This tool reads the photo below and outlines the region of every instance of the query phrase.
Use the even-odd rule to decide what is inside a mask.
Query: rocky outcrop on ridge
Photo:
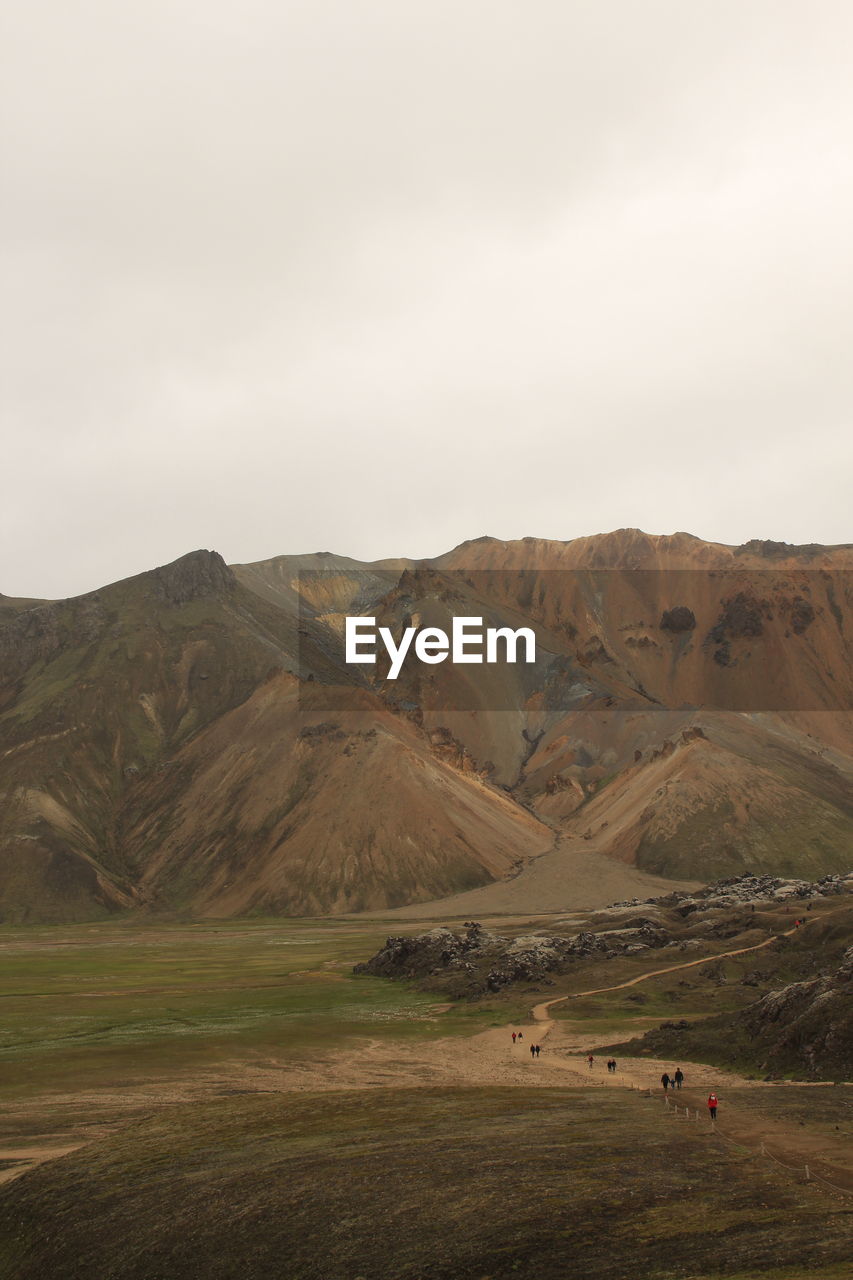
[[[744,905],[802,901],[818,897],[827,897],[853,891],[853,872],[828,875],[814,882],[776,877],[769,875],[756,876],[748,872],[741,875],[722,879],[690,894],[675,892],[646,900],[630,899],[613,905],[620,908],[647,905],[675,907],[682,916],[701,909],[728,908]]]
[[[0,627],[0,684],[17,679],[36,663],[46,663],[60,653],[95,645],[108,625],[117,624],[124,592],[129,584],[138,583],[148,595],[169,606],[183,605],[197,599],[224,594],[232,590],[237,580],[219,553],[202,550],[186,554],[173,562],[102,590],[88,593],[67,601],[49,602],[16,612],[5,626]]]
[[[792,1070],[815,1079],[851,1079],[853,1075],[853,946],[844,953],[841,965],[835,970],[811,980],[791,984],[768,993],[740,1014],[739,1020],[753,1041],[761,1046],[763,1058],[761,1066],[774,1074]]]
[[[466,932],[460,936],[442,926],[416,936],[392,936],[370,960],[354,967],[354,972],[395,979],[418,979],[460,998],[474,998],[521,982],[551,984],[552,975],[565,972],[578,960],[596,955],[606,959],[666,945],[671,939],[664,929],[647,920],[634,927],[595,932],[584,931],[568,936],[533,934],[510,938],[491,933],[476,922],[466,922]]]
[[[169,564],[150,571],[150,577],[154,590],[160,599],[169,604],[178,605],[209,596],[224,594],[233,590],[236,584],[235,575],[218,552],[206,550],[199,550],[188,554]]]

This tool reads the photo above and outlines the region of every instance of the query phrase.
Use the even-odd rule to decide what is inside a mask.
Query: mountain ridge
[[[504,540],[489,534],[464,540],[446,552],[433,557],[388,557],[367,561],[328,551],[276,555],[252,562],[235,562],[227,566],[234,572],[245,569],[255,571],[267,566],[301,564],[305,568],[337,567],[382,570],[391,570],[422,565],[451,564],[472,548],[502,548],[522,551],[530,558],[531,551],[538,556],[544,553],[560,559],[570,548],[580,567],[589,567],[583,560],[584,553],[599,560],[609,550],[612,555],[638,554],[642,550],[651,558],[657,549],[667,553],[695,551],[704,556],[719,556],[725,564],[736,558],[756,566],[820,559],[824,562],[843,559],[843,567],[853,566],[853,543],[825,544],[793,544],[777,540],[755,538],[739,545],[708,541],[686,531],[677,531],[671,534],[650,534],[637,528],[625,527],[599,534],[583,535],[567,540],[544,539],[533,536]],[[0,622],[3,610],[19,612],[66,600],[94,596],[107,587],[55,600],[8,596],[0,592]],[[195,557],[214,557],[226,564],[219,552],[197,549],[185,553],[160,568],[167,569]],[[159,570],[153,569],[118,579],[106,586],[137,580]],[[626,567],[644,567],[641,563]]]
[[[129,910],[231,915],[249,912],[304,914],[403,907],[460,893],[525,895],[550,883],[558,911],[572,895],[572,872],[594,855],[608,868],[686,883],[744,869],[808,875],[843,870],[853,824],[849,799],[853,748],[850,678],[851,548],[752,541],[734,549],[681,533],[655,536],[629,529],[572,541],[473,539],[434,559],[364,561],[322,552],[231,566],[207,549],[63,602],[0,601],[0,909],[5,919],[66,919]],[[534,669],[431,669],[392,682],[343,662],[342,619],[349,611],[374,614],[394,630],[412,618],[444,624],[456,613],[481,613],[499,624],[534,626],[542,648]]]

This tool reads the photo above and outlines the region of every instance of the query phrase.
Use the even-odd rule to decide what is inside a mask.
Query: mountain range
[[[441,899],[446,910],[559,911],[749,871],[810,878],[849,869],[853,818],[852,547],[796,546],[759,540],[734,548],[690,536],[623,531],[565,542],[479,538],[432,560],[361,562],[325,552],[230,566],[214,551],[194,551],[171,564],[72,599],[51,602],[0,596],[0,918],[6,921],[86,920],[129,911],[215,917],[409,910]],[[411,666],[392,682],[382,664],[355,669],[344,661],[344,617],[369,615],[396,634],[407,625],[446,625],[453,616],[479,616],[498,626],[530,626],[538,638],[535,664]]]

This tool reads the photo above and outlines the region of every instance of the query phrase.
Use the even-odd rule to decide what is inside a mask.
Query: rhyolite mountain
[[[230,566],[208,550],[74,599],[49,603],[0,597],[0,914],[5,921],[86,919],[128,910],[206,915],[309,914],[391,908],[458,895],[460,904],[499,888],[519,910],[572,907],[573,867],[586,867],[585,905],[595,905],[588,868],[601,867],[600,895],[653,893],[667,882],[697,883],[747,870],[813,878],[850,867],[853,827],[852,548],[758,542],[736,547],[623,530],[570,542],[475,540],[430,561],[389,560],[368,564],[325,553]],[[376,617],[378,626],[447,625],[454,615],[483,616],[491,625],[530,626],[538,637],[536,665],[406,667],[398,681],[385,680],[382,664],[355,670],[344,663],[343,618],[356,613]],[[529,885],[559,884],[552,903],[529,897]]]

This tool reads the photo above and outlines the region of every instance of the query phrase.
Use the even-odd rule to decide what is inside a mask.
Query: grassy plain
[[[351,973],[352,965],[372,954],[387,934],[381,922],[277,921],[159,925],[109,924],[0,929],[0,1098],[19,1099],[47,1089],[73,1090],[128,1085],[153,1079],[177,1079],[237,1058],[271,1055],[277,1060],[321,1054],[364,1038],[433,1036],[469,1033],[509,1017],[506,1006],[470,1005],[439,1013],[435,998],[405,985]]]

